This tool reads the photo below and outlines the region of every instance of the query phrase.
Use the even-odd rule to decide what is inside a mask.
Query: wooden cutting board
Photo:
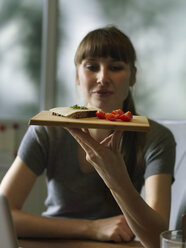
[[[131,122],[116,121],[110,121],[103,119],[98,119],[97,117],[74,119],[58,116],[53,115],[51,111],[43,111],[38,114],[29,120],[29,125],[33,125],[52,126],[71,127],[74,128],[98,128],[102,129],[119,130],[132,131],[143,132],[147,132],[150,128],[148,120],[145,116],[133,116],[133,118]]]

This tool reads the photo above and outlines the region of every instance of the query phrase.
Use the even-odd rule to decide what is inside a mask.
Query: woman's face
[[[112,110],[122,108],[123,102],[128,96],[129,86],[132,86],[135,82],[135,68],[132,72],[130,66],[124,62],[115,60],[109,57],[105,58],[88,58],[82,61],[82,62],[77,68],[77,83],[81,88],[82,93],[88,103],[88,106],[93,106],[101,109],[106,112],[111,112]]]

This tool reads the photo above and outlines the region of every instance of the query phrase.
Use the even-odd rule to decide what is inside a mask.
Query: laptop
[[[7,199],[4,195],[0,193],[0,247],[3,248],[17,248],[19,247],[18,242],[16,235],[16,232],[14,226],[10,209],[9,204]]]

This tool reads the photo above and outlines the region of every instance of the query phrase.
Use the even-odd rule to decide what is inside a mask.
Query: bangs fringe
[[[130,63],[133,65],[136,58],[135,52],[133,47],[128,37],[123,34],[119,33],[115,30],[109,33],[107,29],[105,30],[101,30],[96,32],[92,32],[90,33],[83,39],[78,48],[75,57],[75,65],[77,65],[81,63],[85,58],[93,58],[98,57],[96,58],[104,57],[102,58],[109,57],[110,57],[116,60],[123,61],[126,63]]]
[[[95,40],[90,43],[89,41],[84,48],[84,50],[80,56],[80,61],[81,61],[86,58],[91,57],[95,58],[96,56],[97,58],[104,57],[102,58],[110,57],[117,60],[121,60],[127,63],[129,62],[127,58],[127,54],[124,51],[119,44],[117,44],[113,39],[113,41],[109,39],[98,39],[100,40]]]

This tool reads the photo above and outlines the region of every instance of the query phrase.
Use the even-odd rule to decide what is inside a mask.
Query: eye
[[[90,71],[93,71],[94,72],[99,70],[99,66],[95,64],[94,64],[89,63],[85,65],[85,68]]]
[[[113,71],[120,71],[124,69],[125,68],[121,65],[110,65],[110,70]]]

